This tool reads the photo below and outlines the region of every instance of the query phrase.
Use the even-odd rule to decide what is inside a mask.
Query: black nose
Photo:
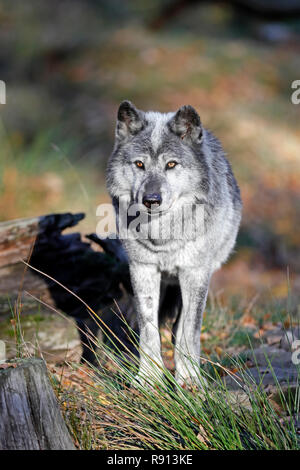
[[[142,202],[147,208],[151,208],[151,206],[157,207],[160,206],[161,202],[162,202],[161,195],[157,193],[151,193],[153,194],[148,194],[144,195]]]

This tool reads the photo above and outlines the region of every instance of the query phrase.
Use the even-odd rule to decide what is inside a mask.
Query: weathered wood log
[[[61,412],[47,373],[47,369],[42,359],[31,359],[21,360],[14,364],[0,364],[0,450],[71,450],[75,448]]]
[[[43,300],[51,303],[51,298],[47,294],[47,287],[45,282],[37,277],[28,270],[24,278],[25,267],[21,260],[27,259],[39,233],[39,217],[26,219],[19,219],[0,223],[0,317],[10,314],[11,305],[13,305],[18,296],[20,289],[24,288],[25,290],[30,289],[36,295],[42,296]],[[24,298],[24,310],[32,308],[33,304],[32,299],[28,299]]]
[[[36,238],[39,233],[39,217],[28,219],[19,219],[11,221],[3,222],[0,225],[0,268],[5,266],[15,264],[21,260],[20,259],[28,257],[30,246],[33,245]]]

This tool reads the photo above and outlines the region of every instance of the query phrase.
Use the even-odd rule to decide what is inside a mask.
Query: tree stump
[[[75,448],[62,415],[48,376],[46,366],[43,360],[32,358],[33,359],[18,360],[15,364],[10,363],[0,364],[0,450],[71,450]]]

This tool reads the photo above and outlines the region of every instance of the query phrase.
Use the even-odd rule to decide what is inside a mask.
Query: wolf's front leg
[[[200,360],[200,337],[203,312],[205,307],[207,296],[210,275],[204,270],[193,268],[187,268],[179,270],[179,279],[182,296],[182,311],[180,316],[176,333],[175,346],[175,363],[176,371],[175,375],[176,379],[181,385],[186,382],[195,382],[201,385],[202,380],[199,372]]]
[[[162,377],[163,373],[163,362],[161,354],[161,345],[158,320],[159,301],[161,276],[155,265],[136,263],[130,263],[130,272],[140,331],[140,342],[139,346],[140,352],[140,360],[139,373],[135,379],[141,383],[145,383],[145,379],[150,375],[155,378]]]

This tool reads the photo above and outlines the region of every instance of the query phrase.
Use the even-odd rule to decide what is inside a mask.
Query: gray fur
[[[203,311],[205,307],[210,277],[227,259],[234,246],[240,222],[242,205],[238,186],[219,142],[212,133],[204,128],[196,111],[190,106],[184,106],[175,113],[144,112],[136,109],[129,101],[120,104],[116,129],[115,144],[107,169],[107,184],[109,192],[115,204],[120,201],[129,208],[133,203],[140,203],[141,211],[148,215],[149,210],[143,204],[143,198],[160,193],[161,205],[153,211],[159,214],[155,217],[151,215],[150,224],[155,227],[159,220],[160,228],[159,236],[151,238],[126,239],[122,241],[128,256],[140,330],[140,348],[142,352],[138,380],[145,374],[149,357],[153,359],[163,368],[159,330],[158,310],[160,301],[161,283],[175,282],[180,284],[182,303],[182,311],[176,322],[175,360],[177,380],[181,383],[195,378],[199,372],[184,359],[188,354],[198,365],[200,361],[200,335]],[[178,239],[167,234],[168,227],[167,218],[171,215],[176,217],[186,204],[204,204],[204,227],[196,226],[196,237],[191,239],[184,236]],[[169,161],[178,163],[171,169],[165,169]],[[142,161],[144,169],[137,167],[135,161]],[[171,233],[175,227],[171,223]]]

